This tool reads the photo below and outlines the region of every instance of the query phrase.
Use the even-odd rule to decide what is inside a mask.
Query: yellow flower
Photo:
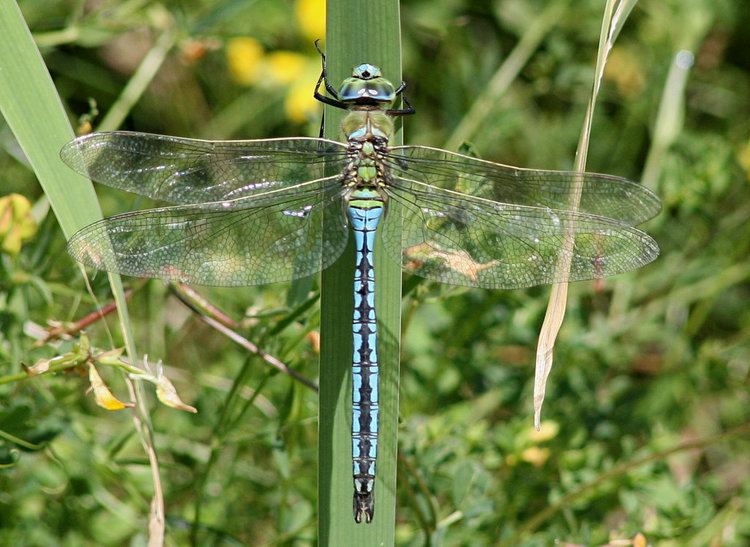
[[[251,85],[257,82],[261,77],[264,52],[262,45],[254,39],[249,37],[238,37],[230,40],[227,45],[226,54],[230,73],[233,79],[238,83],[242,85]]]
[[[296,52],[283,50],[265,53],[262,46],[254,39],[246,37],[232,39],[228,42],[226,54],[230,72],[234,80],[240,84],[249,86],[257,84],[275,87],[286,87],[285,111],[288,118],[295,123],[302,123],[314,116],[318,116],[320,111],[319,104],[313,98],[312,90],[318,76],[319,62],[317,58],[308,57]]]
[[[134,404],[123,402],[113,395],[106,384],[101,377],[93,364],[89,363],[89,378],[91,386],[94,392],[96,405],[108,410],[120,410],[134,406]]]
[[[303,123],[311,118],[320,116],[320,103],[314,99],[312,91],[316,76],[312,76],[312,85],[309,78],[301,78],[294,83],[290,88],[285,99],[285,111],[288,119],[296,123]]]
[[[269,53],[266,58],[266,68],[269,80],[273,83],[287,85],[298,80],[305,69],[305,66],[309,61],[307,57],[295,52],[282,50]]]
[[[37,232],[37,225],[31,213],[31,204],[28,199],[19,194],[11,194],[0,198],[0,249],[10,255],[16,255],[20,251],[23,241],[31,238]]]
[[[326,22],[326,4],[325,0],[297,0],[295,7],[297,22],[304,36],[311,40],[322,39],[325,37]]]

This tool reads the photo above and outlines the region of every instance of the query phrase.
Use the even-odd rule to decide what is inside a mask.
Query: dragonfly
[[[247,286],[289,281],[313,275],[336,262],[353,234],[355,250],[352,331],[352,425],[353,515],[356,523],[373,521],[379,417],[375,245],[406,272],[442,283],[491,289],[510,289],[605,277],[637,269],[656,259],[659,249],[653,238],[635,227],[657,215],[661,201],[643,185],[612,175],[517,168],[427,146],[389,146],[396,118],[415,113],[404,94],[405,83],[396,87],[372,63],[359,64],[337,89],[329,82],[325,56],[322,52],[322,70],[313,95],[327,105],[348,111],[341,124],[345,141],[300,137],[234,141],[211,141],[125,131],[91,133],[65,144],[60,156],[74,170],[104,185],[166,202],[167,206],[121,214],[95,222],[74,234],[67,245],[71,255],[85,265],[110,272],[209,286]]]

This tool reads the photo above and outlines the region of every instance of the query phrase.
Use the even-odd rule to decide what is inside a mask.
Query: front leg
[[[405,106],[405,108],[399,109],[392,109],[386,110],[386,114],[393,116],[402,116],[414,114],[416,112],[413,106],[409,102],[406,96],[402,94],[402,93],[407,86],[406,82],[402,81],[399,87],[395,91],[395,96],[397,97],[400,95]]]
[[[345,105],[339,99],[337,91],[329,82],[327,76],[327,65],[326,56],[319,46],[319,40],[315,40],[314,44],[322,59],[322,70],[318,81],[315,87],[314,98],[325,104],[339,108],[347,109]],[[330,96],[324,96],[319,90],[322,83],[324,85],[326,92]]]
[[[386,110],[386,114],[393,116],[402,116],[411,115],[415,113],[416,111],[410,103],[405,95],[401,95],[402,100],[406,108],[398,109],[392,109]],[[403,81],[402,84],[397,91],[397,94],[404,89],[406,85]]]
[[[314,93],[314,98],[323,103],[334,107],[346,110],[348,109],[345,103],[341,102],[338,98],[337,94],[333,90],[333,98],[322,94],[319,90],[321,83],[325,82],[326,91],[330,93],[328,84],[326,78],[325,67],[316,85]]]

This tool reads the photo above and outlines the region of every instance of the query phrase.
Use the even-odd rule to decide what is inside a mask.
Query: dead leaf
[[[161,365],[158,365],[158,370],[156,386],[156,393],[159,400],[161,402],[165,405],[176,409],[194,413],[198,413],[196,408],[185,403],[181,400],[175,388],[171,382],[163,373]]]
[[[403,249],[403,256],[408,262],[409,267],[417,270],[426,263],[437,260],[441,260],[447,268],[459,273],[474,282],[478,281],[478,274],[483,270],[494,267],[499,263],[496,259],[486,263],[481,263],[476,261],[464,250],[445,250],[441,248],[437,244],[426,242]]]
[[[46,373],[49,369],[51,364],[52,359],[41,359],[32,366],[25,369],[26,373],[30,376],[34,376]]]

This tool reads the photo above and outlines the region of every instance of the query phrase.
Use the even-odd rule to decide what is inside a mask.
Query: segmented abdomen
[[[375,305],[374,242],[376,229],[383,212],[383,201],[374,190],[354,190],[349,201],[348,214],[355,236],[356,254],[354,282],[353,343],[352,376],[352,451],[354,490],[354,517],[357,522],[372,520],[374,509],[373,497],[377,451],[378,423],[378,380],[377,327]]]

